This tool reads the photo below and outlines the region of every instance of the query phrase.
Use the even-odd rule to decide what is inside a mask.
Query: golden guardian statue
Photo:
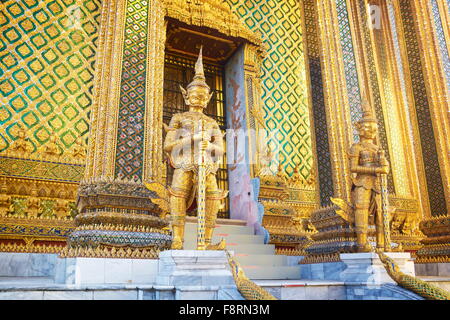
[[[211,99],[212,94],[205,78],[202,57],[202,49],[195,65],[195,75],[193,80],[185,89],[180,86],[186,105],[190,108],[187,112],[175,114],[172,118],[169,125],[164,143],[164,150],[174,170],[172,183],[169,189],[169,209],[172,220],[172,230],[173,236],[172,249],[178,250],[183,248],[186,211],[191,207],[196,199],[198,209],[198,220],[197,249],[204,250],[224,249],[225,245],[224,241],[217,245],[212,245],[211,240],[217,216],[222,201],[228,193],[219,189],[216,178],[220,160],[224,152],[223,135],[216,121],[202,113]]]
[[[386,251],[390,250],[389,230],[388,217],[387,191],[385,182],[386,176],[389,172],[389,164],[382,149],[375,142],[378,128],[377,121],[373,115],[370,107],[367,102],[363,102],[363,118],[355,125],[359,133],[360,140],[351,147],[349,155],[350,163],[350,170],[353,175],[352,180],[352,199],[354,210],[354,219],[358,248],[358,252],[371,252],[371,247],[368,241],[368,232],[369,216],[374,214],[375,218],[377,248]]]

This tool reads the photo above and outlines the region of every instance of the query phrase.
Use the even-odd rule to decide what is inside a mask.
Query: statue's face
[[[374,139],[376,138],[377,130],[377,124],[374,122],[364,122],[359,125],[359,133],[362,138],[370,139]]]
[[[190,89],[189,89],[187,93],[186,102],[187,105],[193,107],[199,107],[206,108],[207,105],[210,99],[209,89],[208,88],[200,87],[194,87]]]

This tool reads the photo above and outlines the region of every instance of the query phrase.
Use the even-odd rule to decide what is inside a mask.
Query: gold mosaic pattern
[[[385,127],[386,134],[389,138],[389,144],[391,148],[390,152],[392,172],[395,185],[396,194],[400,196],[409,196],[410,192],[406,170],[407,166],[403,140],[401,139],[402,135],[401,131],[401,120],[399,112],[400,105],[395,97],[401,95],[401,91],[396,88],[391,76],[393,72],[389,67],[388,61],[395,57],[394,52],[389,53],[381,30],[374,30],[373,32],[376,45],[375,47],[378,52],[378,60],[379,70],[381,78],[380,87],[384,92],[385,107],[383,111],[387,124]]]
[[[45,161],[38,161],[27,159],[10,158],[6,157],[0,157],[0,175],[33,179],[39,179],[66,182],[78,182],[82,179],[84,172],[84,165],[68,164]]]
[[[89,125],[89,112],[92,100],[93,73],[100,8],[100,0],[56,0],[52,1],[26,0],[5,0],[0,3],[0,91],[1,95],[0,112],[0,151],[6,150],[16,138],[18,127],[25,128],[35,153],[49,138],[53,133],[59,137],[63,153],[67,151],[80,136],[87,140]]]
[[[272,151],[279,154],[279,160],[283,165],[287,174],[292,175],[297,164],[300,164],[300,172],[305,179],[309,178],[311,166],[313,162],[307,92],[304,55],[303,48],[303,36],[301,27],[302,15],[299,1],[291,0],[226,0],[240,18],[252,30],[260,35],[267,48],[267,52],[262,64],[262,102],[265,122],[268,129],[276,133],[269,141]]]
[[[359,0],[358,4],[360,8],[361,16],[361,20],[363,23],[363,40],[367,49],[368,60],[369,82],[373,96],[374,109],[378,124],[379,139],[378,143],[386,153],[386,158],[390,164],[392,162],[387,135],[386,126],[384,119],[382,104],[382,99],[379,85],[377,79],[378,79],[374,54],[374,48],[372,45],[370,37],[370,28],[368,24],[369,21],[367,15],[366,4],[367,6],[366,0]],[[391,193],[396,193],[396,187],[394,183],[392,170],[388,175],[388,191]]]
[[[414,14],[412,5],[409,0],[400,0],[399,3],[401,11],[403,32],[404,32],[407,55],[409,62],[412,86],[415,104],[415,108],[422,149],[422,154],[425,165],[425,171],[430,207],[432,216],[438,216],[447,214],[446,201],[442,177],[441,175],[437,150],[435,133],[433,128],[432,117],[430,113],[430,106],[429,97],[426,90],[426,83],[428,80],[424,78],[424,67],[420,55],[420,48],[417,36],[418,31],[414,22]]]
[[[325,95],[323,84],[323,70],[321,65],[320,56],[321,47],[317,25],[318,17],[316,11],[317,10],[314,4],[314,0],[304,0],[305,36],[308,48],[308,56],[310,77],[312,101],[315,135],[319,184],[320,188],[320,202],[321,206],[326,206],[330,204],[330,198],[334,193],[334,187],[332,181],[332,167],[330,153],[328,130],[326,115]]]

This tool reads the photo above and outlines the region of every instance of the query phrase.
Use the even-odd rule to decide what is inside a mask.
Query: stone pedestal
[[[227,257],[225,251],[208,251],[186,250],[171,250],[162,252],[161,251],[158,269],[158,273],[155,283],[158,286],[173,286],[176,292],[175,299],[180,300],[201,300],[210,299],[214,300],[223,298],[230,299],[242,299],[237,289],[229,266]]]
[[[353,253],[349,254],[341,254],[340,258],[347,268],[341,273],[341,280],[347,283],[364,283],[368,285],[378,285],[388,283],[395,284],[395,281],[393,281],[386,271],[381,261],[376,253]],[[415,276],[414,263],[411,258],[410,253],[386,253],[386,255],[393,259],[399,267],[402,272],[409,275]]]

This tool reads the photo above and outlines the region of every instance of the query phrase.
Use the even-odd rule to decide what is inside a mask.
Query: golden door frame
[[[145,132],[143,173],[144,181],[158,181],[164,184],[163,175],[162,131],[163,98],[164,62],[165,47],[168,18],[173,19],[192,26],[209,28],[227,37],[239,38],[243,40],[245,48],[244,59],[244,74],[246,84],[250,80],[253,85],[245,88],[247,122],[248,128],[250,123],[255,123],[257,133],[263,124],[255,117],[260,111],[261,84],[259,79],[261,63],[264,51],[261,39],[238,19],[226,4],[213,0],[195,1],[189,2],[178,0],[152,0],[150,5],[154,8],[150,17],[147,54],[147,66],[150,71],[147,76],[148,101],[145,111],[145,128],[154,128]],[[251,167],[251,177],[255,176],[258,159],[257,155],[250,155],[257,163]],[[250,107],[248,101],[249,96],[253,97],[252,104]],[[257,141],[248,141],[253,145]],[[257,145],[257,154],[261,149]]]

